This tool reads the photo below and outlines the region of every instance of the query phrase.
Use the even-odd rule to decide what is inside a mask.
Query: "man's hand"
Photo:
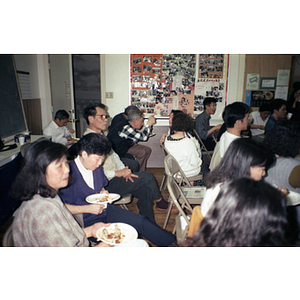
[[[153,125],[156,123],[156,120],[154,116],[152,115],[150,116],[149,116],[147,124],[148,125],[152,126]]]
[[[121,170],[115,171],[115,176],[118,177],[122,177],[126,179],[126,181],[131,180],[129,181],[134,182],[132,178],[138,178],[138,176],[134,174],[132,174],[131,170],[130,170],[127,165],[125,168]]]

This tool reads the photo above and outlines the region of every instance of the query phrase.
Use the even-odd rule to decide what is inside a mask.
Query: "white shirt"
[[[265,121],[263,121],[260,115],[259,111],[253,111],[255,112],[251,112],[249,116],[251,124],[256,125],[261,125],[265,126],[269,118],[269,116],[267,117]],[[263,134],[264,134],[264,130],[256,129],[251,129],[252,136]]]
[[[185,137],[181,139],[177,140],[168,140],[168,136],[165,140],[164,144],[166,148],[172,156],[176,159],[182,170],[187,177],[195,176],[199,174],[201,170],[202,161],[198,152],[196,145],[193,140],[189,138],[185,134]]]
[[[93,171],[89,170],[86,169],[82,164],[79,158],[79,156],[77,156],[77,157],[74,161],[76,164],[78,168],[78,169],[87,185],[92,189],[94,189],[94,184]]]
[[[227,131],[223,133],[220,139],[220,146],[219,153],[221,158],[223,157],[227,149],[231,143],[231,142],[240,137],[227,132]]]
[[[63,127],[59,127],[53,120],[44,128],[43,133],[43,135],[51,136],[53,142],[60,143],[65,145],[67,142],[67,141],[71,136],[71,135],[68,128],[64,126]]]
[[[220,191],[221,185],[220,183],[214,187],[206,190],[206,192],[200,208],[201,210],[201,214],[202,214],[204,218],[217,197]]]

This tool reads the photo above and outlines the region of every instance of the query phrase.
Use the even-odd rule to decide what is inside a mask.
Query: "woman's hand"
[[[168,134],[166,133],[165,133],[161,136],[160,140],[160,144],[162,144],[163,145],[166,138]]]
[[[288,189],[287,189],[283,187],[279,186],[277,189],[284,195],[287,196],[289,193]]]

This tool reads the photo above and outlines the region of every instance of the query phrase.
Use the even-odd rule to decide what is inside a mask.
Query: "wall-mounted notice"
[[[288,86],[289,84],[289,78],[290,70],[278,70],[277,75],[277,86]]]
[[[258,90],[259,88],[259,79],[260,75],[258,74],[247,74],[246,90]]]

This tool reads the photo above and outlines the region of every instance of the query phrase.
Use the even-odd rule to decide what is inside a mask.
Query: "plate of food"
[[[108,244],[112,245],[127,244],[132,242],[137,239],[138,235],[138,234],[135,228],[130,225],[123,223],[113,223],[106,227],[101,227],[101,228],[97,230],[96,234],[97,238],[98,241],[102,241]]]
[[[93,194],[86,197],[86,201],[89,203],[94,204],[104,204],[111,203],[119,199],[121,195],[112,193],[108,194],[103,194],[97,193],[99,194]]]

